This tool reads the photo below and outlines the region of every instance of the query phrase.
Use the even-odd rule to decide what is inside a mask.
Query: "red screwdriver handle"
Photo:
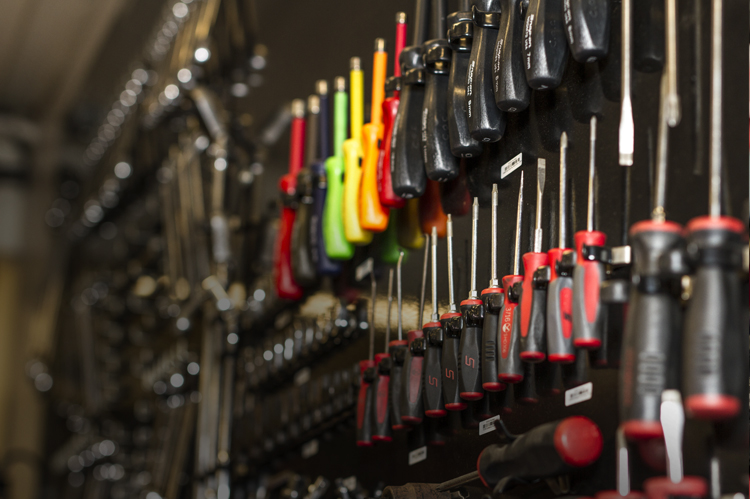
[[[382,104],[383,116],[384,136],[381,142],[381,151],[378,163],[378,191],[381,204],[386,207],[397,209],[402,208],[405,204],[405,199],[395,194],[392,184],[391,167],[391,156],[393,133],[393,126],[398,110],[399,100],[396,96],[386,98]]]
[[[359,362],[360,372],[360,384],[357,403],[356,424],[356,440],[357,446],[365,447],[372,446],[372,415],[373,397],[372,384],[374,380],[374,370],[376,366],[375,362],[371,360],[364,360]]]
[[[603,246],[606,241],[606,235],[598,231],[580,231],[575,234],[575,244],[578,257],[573,279],[573,328],[574,346],[578,348],[593,349],[598,349],[602,344],[603,317],[600,296],[600,288],[605,275],[604,265],[598,261],[583,259],[583,246]]]
[[[373,405],[372,422],[373,429],[372,436],[372,441],[392,441],[392,435],[389,408],[389,389],[392,361],[390,353],[380,353],[375,355],[375,361],[377,365],[377,375],[373,383],[372,391],[374,396],[375,401]]]
[[[419,200],[419,215],[421,228],[423,233],[427,234],[431,233],[433,227],[436,227],[438,238],[445,238],[447,230],[447,216],[442,207],[440,189],[440,183],[427,179],[424,193]]]
[[[523,255],[524,276],[523,291],[520,301],[521,311],[521,359],[527,362],[542,362],[546,357],[547,344],[546,331],[546,288],[534,284],[534,272],[540,267],[548,265],[548,253],[535,253],[531,252]]]
[[[524,371],[520,355],[521,350],[520,331],[520,315],[518,311],[518,300],[513,291],[513,284],[523,282],[523,276],[517,275],[512,275],[503,277],[502,282],[505,293],[505,298],[499,319],[497,331],[498,357],[498,380],[507,383],[518,383],[522,381],[524,376]]]

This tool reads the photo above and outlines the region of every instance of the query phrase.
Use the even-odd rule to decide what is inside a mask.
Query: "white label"
[[[498,422],[501,416],[497,415],[485,420],[480,422],[479,427],[479,435],[483,435],[496,430],[495,423],[497,420]]]
[[[501,167],[501,179],[503,179],[522,165],[522,153],[519,154],[506,163]]]
[[[426,460],[427,456],[427,446],[422,447],[414,450],[409,453],[408,458],[408,463],[410,466]]]
[[[357,486],[357,480],[356,476],[351,476],[342,480],[342,484],[350,491],[352,491],[356,490]]]
[[[368,258],[356,268],[355,275],[356,280],[360,281],[372,272],[373,268],[373,258]]]
[[[306,459],[311,457],[317,454],[319,450],[319,442],[316,438],[302,445],[301,452],[302,458]]]
[[[565,407],[577,404],[591,399],[593,394],[593,386],[591,382],[570,389],[565,392]]]

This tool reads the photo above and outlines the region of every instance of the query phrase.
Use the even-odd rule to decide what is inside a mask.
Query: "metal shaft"
[[[435,322],[439,320],[437,297],[437,229],[433,225],[431,235],[431,292],[432,308],[431,321]]]
[[[712,6],[711,81],[711,105],[710,173],[709,210],[710,217],[719,217],[721,213],[721,174],[722,152],[722,58],[722,28],[723,0],[713,0]]]
[[[657,155],[653,195],[652,220],[662,223],[665,219],[666,177],[668,154],[668,106],[668,76],[662,73],[661,84],[661,100],[659,114],[657,145]]]
[[[397,307],[398,319],[397,324],[398,340],[402,341],[403,330],[402,315],[402,281],[401,276],[402,264],[404,253],[401,249],[399,252],[399,257],[397,263]]]
[[[447,237],[446,235],[447,243],[447,255],[448,271],[449,305],[449,312],[453,313],[457,311],[455,301],[454,290],[453,267],[453,251],[452,247],[453,239],[453,228],[452,217],[449,213],[447,216]]]
[[[619,128],[619,164],[623,166],[629,166],[633,165],[634,141],[634,127],[631,94],[631,56],[632,42],[631,38],[632,0],[622,0],[621,31],[622,42],[621,51],[621,112]]]
[[[680,123],[681,117],[680,100],[678,92],[677,44],[677,0],[665,0],[667,44],[666,57],[666,66],[668,77],[668,92],[666,108],[668,126],[673,127]]]
[[[371,276],[371,308],[369,330],[369,354],[368,359],[372,361],[374,359],[374,355],[375,321],[375,310],[377,289],[377,285],[375,277],[374,269],[371,269],[370,278]]]
[[[671,389],[662,391],[660,414],[660,420],[664,432],[667,463],[668,470],[667,474],[671,482],[676,484],[681,482],[683,478],[682,444],[685,419],[680,391]]]
[[[539,254],[542,250],[542,240],[543,236],[542,221],[542,209],[543,195],[546,176],[546,160],[542,158],[539,158],[537,168],[537,194],[536,203],[535,222],[534,245],[533,251]]]
[[[500,287],[499,286],[497,267],[497,219],[498,197],[498,191],[497,184],[493,184],[492,193],[492,212],[491,217],[492,221],[491,232],[491,275],[489,287],[494,288]]]
[[[524,176],[522,171],[519,189],[517,210],[517,214],[515,231],[514,250],[512,266],[513,266],[513,271],[512,275],[519,275],[520,269],[520,245],[522,226],[522,214],[523,196]]]
[[[595,155],[596,133],[596,128],[597,120],[596,116],[592,116],[590,120],[590,142],[589,161],[588,184],[587,215],[587,231],[592,232],[594,229],[594,205],[595,183]]]
[[[471,286],[469,295],[469,299],[477,299],[478,295],[477,291],[476,278],[477,241],[477,237],[479,213],[479,204],[478,200],[475,196],[472,207],[472,243],[471,266],[471,273],[470,278]]]
[[[420,327],[423,322],[423,317],[425,302],[425,297],[426,281],[429,257],[429,253],[430,245],[425,243],[425,248],[423,258],[423,267],[421,289],[420,301],[419,308],[419,314],[417,320],[417,325],[415,329],[420,329]],[[429,240],[428,234],[424,234],[425,240]]]
[[[385,339],[385,345],[384,352],[387,352],[390,340],[391,328],[391,313],[393,298],[393,291],[394,269],[391,268],[389,271],[388,286],[387,303],[387,317]]]
[[[479,479],[479,471],[474,471],[469,473],[447,481],[439,484],[435,487],[437,491],[446,491],[452,489]]]
[[[559,209],[558,232],[558,248],[566,248],[567,208],[567,161],[568,139],[566,132],[562,132],[560,140],[560,166],[559,189]]]
[[[622,428],[618,428],[616,432],[617,460],[617,490],[622,497],[626,497],[630,492],[629,459],[627,443]]]

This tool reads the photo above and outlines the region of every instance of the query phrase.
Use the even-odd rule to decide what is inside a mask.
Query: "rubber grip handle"
[[[378,191],[380,202],[384,207],[396,209],[402,208],[405,204],[405,200],[393,192],[391,169],[391,150],[393,135],[393,126],[399,106],[399,98],[395,97],[388,97],[383,103],[383,122],[384,130],[383,139],[381,142],[381,151],[378,164]]]
[[[597,425],[588,418],[581,416],[573,416],[562,420],[543,424],[519,436],[511,443],[504,445],[490,445],[483,450],[477,462],[477,469],[483,483],[492,489],[506,478],[528,480],[558,476],[566,473],[575,468],[589,466],[599,458],[602,448],[602,435]]]
[[[495,103],[500,110],[507,112],[519,112],[524,110],[529,106],[531,95],[531,90],[526,80],[524,69],[524,54],[523,49],[524,27],[524,18],[521,7],[523,0],[502,0],[501,5],[502,15],[500,19],[499,33],[494,50],[493,75]]]
[[[454,216],[465,216],[469,211],[471,206],[472,200],[471,194],[468,187],[468,181],[466,171],[466,160],[462,158],[459,163],[459,175],[454,179],[441,184],[441,205],[445,213]]]
[[[447,216],[443,210],[440,198],[440,183],[428,179],[424,195],[419,200],[419,212],[420,226],[423,233],[427,234],[431,233],[433,227],[437,228],[437,237],[444,238],[447,232]]]
[[[442,368],[441,364],[442,356],[442,348],[444,337],[444,332],[440,322],[431,322],[424,325],[423,329],[426,339],[426,349],[424,357],[424,399],[425,415],[432,418],[438,418],[446,416],[447,412],[445,406],[442,385]]]
[[[293,300],[298,300],[302,298],[303,291],[293,277],[291,261],[291,234],[294,223],[295,215],[295,211],[289,207],[283,207],[277,237],[275,248],[274,273],[275,286],[278,297],[282,299]]]
[[[536,253],[530,252],[522,255],[524,269],[523,292],[520,299],[521,315],[521,359],[527,362],[542,362],[546,357],[547,346],[546,323],[546,314],[547,300],[546,287],[534,284],[534,273],[540,266],[547,266],[549,262],[547,253]]]
[[[311,255],[318,274],[330,276],[339,274],[342,268],[340,263],[331,259],[328,254],[326,247],[324,228],[324,218],[328,192],[326,170],[324,163],[318,162],[311,167],[311,172],[313,176],[313,197],[312,214],[310,224],[310,246],[312,250]]]
[[[563,11],[563,0],[530,0],[526,13],[524,29],[524,54],[525,64],[524,68],[528,85],[536,90],[557,88],[561,83],[568,57],[568,48],[564,30]]]
[[[373,398],[372,382],[375,380],[372,372],[375,367],[375,362],[370,360],[365,360],[359,362],[360,370],[360,383],[357,401],[356,420],[356,442],[359,447],[372,446],[372,424]]]
[[[445,314],[440,318],[444,333],[441,362],[443,372],[442,381],[444,403],[447,410],[454,411],[460,411],[466,408],[467,404],[461,399],[458,381],[458,363],[460,344],[460,336],[463,320],[461,314],[454,312]]]
[[[642,72],[651,73],[659,71],[663,68],[665,55],[665,21],[664,2],[655,2],[648,0],[632,0],[632,13],[633,67]]]
[[[383,232],[388,225],[389,217],[389,209],[381,204],[378,190],[377,165],[380,155],[378,140],[378,136],[382,134],[382,125],[369,124],[364,125],[362,138],[364,153],[361,170],[361,181],[359,199],[359,221],[361,229],[373,232]]]
[[[473,32],[473,25],[471,12],[464,11],[454,13],[448,16],[449,38],[451,40],[452,56],[448,80],[447,112],[448,116],[448,129],[451,152],[455,156],[464,158],[477,156],[482,153],[482,144],[470,136],[466,112],[466,79],[471,53],[471,47]]]
[[[467,116],[469,130],[471,137],[480,142],[487,143],[495,142],[501,139],[505,130],[506,122],[505,114],[495,105],[493,84],[492,65],[498,33],[497,27],[481,26],[477,24],[478,19],[485,17],[483,13],[489,11],[483,11],[474,5],[472,10],[474,22],[472,47],[467,74],[466,96]],[[495,13],[499,7],[497,0],[491,0],[478,3],[487,4],[483,7],[493,7]]]
[[[505,293],[505,298],[501,312],[496,333],[498,337],[497,343],[498,347],[498,379],[505,383],[518,383],[522,381],[524,376],[523,364],[520,357],[521,346],[520,335],[520,315],[518,307],[518,299],[512,291],[513,284],[523,282],[523,276],[517,275],[511,275],[503,277],[502,282]]]
[[[421,139],[425,171],[428,179],[441,182],[457,178],[459,171],[459,159],[452,154],[450,146],[447,109],[448,103],[449,76],[448,72],[451,59],[451,50],[446,40],[442,39],[427,41],[424,47],[424,61],[426,69],[425,80],[425,91],[422,114],[422,130]]]
[[[573,345],[572,324],[572,314],[573,278],[566,276],[561,276],[555,271],[557,264],[561,261],[563,252],[569,249],[554,248],[548,252],[549,264],[552,270],[551,277],[547,290],[547,336],[548,360],[552,363],[571,363],[575,361],[576,353]]]
[[[582,254],[583,246],[603,246],[607,240],[605,234],[597,231],[580,231],[575,234],[575,243],[578,257],[573,279],[573,330],[574,344],[575,348],[598,349],[602,344],[603,316],[600,295],[601,283],[605,275],[604,265],[600,262],[591,260],[584,260]]]
[[[588,63],[604,58],[607,54],[609,46],[611,8],[609,0],[563,0],[565,30],[569,48],[574,59],[580,63]]]
[[[291,252],[292,272],[297,283],[304,287],[312,285],[317,277],[315,265],[313,261],[310,237],[312,222],[313,196],[312,174],[310,168],[304,168],[297,176],[297,197],[298,201],[295,220],[291,238]]]
[[[344,186],[343,203],[341,216],[343,217],[344,226],[344,230],[347,241],[355,245],[368,245],[372,240],[373,234],[360,226],[359,207],[360,184],[361,180],[360,156],[357,151],[361,148],[361,144],[353,139],[349,139],[343,144],[345,173],[344,178]]]
[[[408,332],[409,344],[404,360],[402,375],[402,384],[401,413],[400,418],[403,423],[414,425],[422,422],[424,414],[423,389],[423,382],[424,348],[416,349],[415,341],[419,344],[424,344],[424,338],[423,331],[419,330],[413,330]]]
[[[505,296],[502,288],[487,288],[482,291],[481,295],[484,307],[484,317],[482,329],[482,342],[481,355],[482,377],[482,388],[487,391],[493,392],[503,390],[506,386],[498,380],[498,360],[497,355],[498,351],[497,336],[499,319],[499,315],[503,305]]]
[[[481,327],[484,317],[484,308],[481,300],[470,299],[462,301],[460,307],[463,317],[463,327],[461,333],[459,351],[459,368],[458,372],[459,388],[459,394],[462,399],[471,401],[480,399],[485,395],[482,389],[481,364],[481,348],[482,332]]]
[[[389,347],[389,352],[391,356],[392,362],[389,384],[390,416],[391,428],[394,430],[402,429],[406,427],[401,420],[401,404],[403,389],[403,367],[408,348],[408,343],[404,340],[395,340],[390,342]]]
[[[392,441],[392,433],[389,408],[389,388],[391,373],[392,360],[390,354],[386,353],[382,353],[375,356],[375,361],[377,364],[377,375],[373,383],[372,388],[374,399],[372,418],[372,440],[377,441]]]
[[[384,232],[378,235],[376,239],[377,253],[382,262],[388,264],[396,264],[398,261],[401,248],[398,243],[397,234],[397,221],[396,217],[390,217],[388,226]]]
[[[747,284],[741,281],[742,253],[747,241],[744,222],[728,217],[702,217],[691,221],[688,225],[688,254],[697,266],[693,279],[693,293],[689,302],[685,318],[683,371],[685,406],[689,416],[714,421],[730,418],[738,414],[747,389],[740,366],[747,362],[747,324],[743,318],[747,315],[742,311],[748,304],[743,299]]]
[[[408,249],[418,249],[422,248],[425,242],[424,232],[421,229],[419,218],[420,199],[408,199],[404,208],[398,211],[397,222],[397,232],[399,245]]]

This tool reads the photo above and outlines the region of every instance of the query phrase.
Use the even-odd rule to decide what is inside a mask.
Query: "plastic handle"
[[[328,191],[327,184],[327,178],[325,164],[321,162],[317,162],[310,168],[313,176],[313,196],[312,215],[310,225],[310,243],[312,250],[312,257],[318,274],[323,275],[338,275],[341,271],[341,264],[333,260],[329,257],[326,245],[325,238],[324,222]]]
[[[583,259],[582,252],[584,244],[588,246],[603,246],[606,241],[606,235],[597,231],[580,231],[575,234],[575,243],[578,256],[578,262],[574,270],[573,283],[573,328],[574,346],[578,348],[597,349],[602,345],[603,317],[602,308],[600,300],[600,288],[605,275],[604,266],[601,262]]]
[[[494,97],[492,67],[495,46],[498,33],[497,27],[481,26],[477,24],[477,20],[484,18],[484,13],[473,6],[473,12],[474,22],[472,47],[467,74],[466,96],[467,116],[468,126],[471,137],[478,141],[486,143],[495,142],[501,139],[505,130],[506,120],[504,114],[495,104]],[[491,3],[496,13],[498,8],[495,1],[482,3]],[[494,14],[497,18],[500,14]]]
[[[520,314],[518,314],[518,300],[512,289],[513,285],[523,281],[523,276],[517,275],[503,277],[502,283],[505,293],[505,299],[499,317],[498,326],[496,330],[498,351],[498,380],[513,384],[521,382],[524,377],[523,363],[520,358],[521,345],[520,338]]]
[[[443,396],[445,408],[452,411],[460,411],[466,409],[467,405],[460,397],[459,393],[458,374],[458,359],[460,343],[460,336],[463,320],[461,314],[455,312],[444,314],[441,318],[441,323],[443,327],[444,335],[441,361]]]
[[[534,283],[534,273],[539,267],[548,265],[548,253],[532,253],[523,254],[524,277],[523,292],[520,300],[521,314],[521,359],[527,362],[542,362],[546,357],[547,346],[546,323],[546,309],[547,303],[546,286],[541,286]]]
[[[568,57],[568,47],[565,38],[563,16],[563,0],[530,0],[526,13],[524,29],[524,52],[526,81],[530,87],[536,90],[557,88],[561,83]]]
[[[392,360],[390,354],[386,353],[376,354],[375,359],[377,366],[377,375],[373,384],[372,388],[374,399],[372,418],[373,425],[372,440],[377,441],[392,441],[392,435],[389,402],[389,388],[391,373]]]
[[[408,347],[406,340],[395,340],[390,342],[389,347],[389,352],[391,356],[392,362],[389,384],[390,414],[391,428],[394,430],[402,429],[406,427],[401,420],[401,403],[403,388],[403,366]]]
[[[424,414],[423,389],[423,370],[424,360],[423,351],[415,351],[414,344],[416,339],[418,344],[424,344],[424,338],[423,331],[419,330],[413,330],[408,332],[409,343],[409,347],[406,352],[403,366],[402,377],[401,422],[408,424],[421,424]]]
[[[649,0],[632,0],[632,6],[633,12],[632,19],[633,65],[638,71],[650,73],[661,71],[664,65],[665,49],[665,37],[664,2],[653,2]]]
[[[397,236],[397,221],[396,217],[390,217],[388,226],[385,232],[378,235],[377,242],[377,252],[382,262],[388,264],[397,264],[401,249],[399,246]]]
[[[460,307],[463,317],[463,327],[461,333],[459,351],[459,369],[458,373],[460,397],[465,400],[477,400],[483,397],[481,370],[481,346],[482,332],[481,327],[484,317],[484,308],[481,300],[468,299],[461,302]]]
[[[572,294],[573,278],[566,276],[561,276],[555,271],[557,264],[561,261],[563,252],[571,250],[567,249],[555,248],[548,251],[549,264],[552,271],[547,290],[547,320],[548,360],[552,363],[570,363],[575,361],[575,350],[573,345],[572,326]]]
[[[524,69],[523,39],[524,35],[524,18],[520,8],[520,0],[502,0],[502,13],[498,36],[495,47],[493,68],[494,90],[495,102],[498,108],[507,112],[519,112],[525,110],[530,103],[531,91],[526,80]]]
[[[440,184],[432,180],[428,180],[424,195],[419,200],[419,216],[421,229],[423,233],[430,233],[433,227],[436,227],[438,237],[442,238],[446,236],[447,228],[447,216],[443,210],[441,202],[440,189]]]
[[[380,202],[384,207],[398,209],[404,206],[405,200],[393,192],[391,169],[391,149],[393,137],[393,126],[399,106],[399,98],[394,96],[384,100],[383,105],[383,126],[384,130],[378,162],[378,191]]]
[[[565,30],[569,47],[574,59],[581,63],[593,62],[606,56],[608,51],[609,41],[611,8],[609,0],[563,0]]]
[[[741,282],[741,252],[747,241],[744,222],[728,217],[706,218],[693,219],[688,225],[688,249],[695,248],[695,254],[690,254],[697,266],[693,279],[693,293],[689,302],[685,319],[683,372],[685,404],[689,416],[709,420],[722,420],[738,415],[746,388],[740,367],[746,360],[747,347],[746,314],[747,301],[742,289],[746,284]]]
[[[365,360],[359,362],[360,368],[360,386],[357,400],[356,423],[356,445],[363,447],[372,446],[372,416],[373,396],[372,383],[374,380],[374,375],[375,361]]]
[[[466,215],[469,211],[471,206],[472,200],[468,185],[468,179],[466,173],[466,160],[461,159],[459,165],[459,175],[454,179],[441,184],[441,205],[445,213],[456,217]]]
[[[584,416],[573,416],[562,420],[543,424],[517,437],[512,443],[505,445],[490,445],[482,451],[477,462],[477,468],[482,482],[493,490],[496,485],[502,488],[502,480],[509,477],[526,480],[559,476],[575,468],[590,466],[600,457],[603,443],[601,432],[594,422]]]
[[[364,245],[369,244],[372,240],[372,233],[363,229],[360,224],[359,213],[359,205],[360,183],[362,173],[359,165],[360,159],[358,152],[360,144],[353,139],[348,139],[343,145],[344,155],[345,174],[342,213],[345,235],[348,242],[357,245]]]
[[[482,389],[493,392],[502,390],[507,387],[498,381],[498,361],[497,354],[498,348],[497,341],[498,337],[497,334],[499,319],[499,315],[504,303],[504,293],[502,288],[487,288],[482,291],[481,295],[484,306],[484,317],[482,331],[482,347],[481,351],[482,379]]]
[[[444,337],[444,333],[441,322],[431,322],[423,325],[423,331],[427,340],[426,345],[424,365],[424,397],[425,415],[432,418],[438,418],[446,416],[447,412],[445,408],[442,384],[442,348]]]
[[[313,196],[312,174],[310,168],[304,168],[297,177],[297,197],[298,201],[295,219],[291,237],[291,253],[292,269],[295,280],[303,287],[312,285],[317,277],[312,255],[313,250],[310,239],[312,223]]]
[[[424,233],[421,228],[419,218],[419,211],[420,199],[411,199],[406,202],[405,207],[398,211],[397,222],[397,233],[399,246],[409,249],[418,249],[422,248],[425,242]]]

